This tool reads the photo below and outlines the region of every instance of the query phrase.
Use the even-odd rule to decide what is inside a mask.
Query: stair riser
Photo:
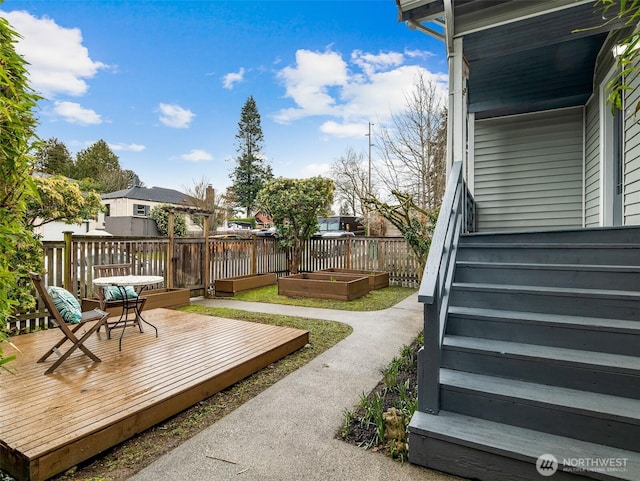
[[[459,443],[454,443],[432,437],[414,433],[410,426],[409,431],[409,462],[428,467],[434,470],[450,473],[460,477],[482,481],[541,481],[541,479],[549,479],[553,481],[593,481],[593,478],[583,476],[578,473],[566,472],[559,470],[549,478],[544,478],[537,472],[534,461],[527,462],[493,453],[483,449],[465,445],[463,440]],[[598,479],[616,480],[616,477],[602,476]]]
[[[546,293],[535,294],[529,293],[519,293],[500,290],[475,290],[467,289],[462,286],[454,286],[451,293],[450,306],[456,306],[527,312],[550,313],[578,316],[610,318],[640,321],[640,299],[625,299],[601,297],[590,297],[586,296],[576,297],[561,295],[553,295]]]
[[[615,229],[608,228],[604,229],[582,229],[570,231],[535,232],[529,233],[524,232],[507,234],[505,233],[496,234],[466,235],[461,236],[460,245],[468,245],[476,243],[585,243],[612,244],[640,244],[640,228],[635,226]]]
[[[509,247],[501,248],[498,243],[495,248],[465,247],[460,246],[457,255],[457,261],[496,262],[556,264],[580,264],[603,265],[638,266],[638,259],[640,259],[640,247],[628,248],[573,248],[569,245],[565,247],[542,248],[520,247]]]
[[[604,289],[621,290],[636,290],[640,292],[640,270],[636,272],[610,272],[599,270],[581,270],[573,271],[569,270],[547,269],[543,268],[535,269],[511,267],[502,267],[498,268],[470,266],[458,266],[455,275],[455,282],[537,286],[554,287]]]
[[[586,365],[580,366],[556,360],[533,357],[514,357],[499,353],[471,351],[444,345],[441,366],[445,368],[497,377],[511,378],[538,383],[619,396],[640,399],[640,371],[633,374],[612,368],[606,371],[596,371],[590,366]]]
[[[554,326],[543,324],[516,322],[509,319],[492,320],[463,317],[459,317],[453,314],[449,314],[447,324],[447,333],[451,335],[533,344],[554,347],[592,351],[633,356],[640,356],[640,332],[634,334],[615,332],[604,330],[589,330],[570,325],[566,327]]]
[[[515,397],[501,397],[475,391],[443,386],[441,393],[441,409],[461,414],[558,435],[633,451],[640,451],[640,437],[638,433],[640,426],[611,417],[607,418],[598,417],[566,409],[560,410],[556,406],[525,402]]]

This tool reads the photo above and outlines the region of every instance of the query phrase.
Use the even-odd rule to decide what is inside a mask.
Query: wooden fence
[[[132,273],[138,275],[157,275],[165,277],[165,287],[189,288],[192,297],[206,295],[211,292],[216,279],[259,273],[275,273],[280,276],[289,274],[287,264],[288,252],[279,247],[277,240],[269,237],[254,237],[250,239],[209,239],[207,256],[204,238],[93,237],[68,235],[64,241],[44,241],[45,281],[47,285],[63,286],[81,298],[92,296],[93,266],[102,264],[125,263],[132,265]],[[365,270],[378,270],[390,273],[390,284],[418,287],[417,260],[404,238],[384,238],[352,237],[348,238],[313,238],[306,243],[302,259],[301,272],[332,268],[343,268]],[[40,303],[35,311],[19,314],[9,327],[13,331],[24,331],[47,327],[46,313]]]

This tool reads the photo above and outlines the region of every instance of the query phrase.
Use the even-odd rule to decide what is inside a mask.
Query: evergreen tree
[[[61,175],[67,177],[71,177],[74,167],[72,156],[64,143],[60,142],[57,138],[52,137],[47,140],[38,147],[35,154],[36,160],[36,169],[40,171],[53,175]]]
[[[271,166],[267,164],[262,152],[262,144],[264,140],[259,113],[254,99],[251,95],[243,106],[236,136],[238,157],[235,158],[236,166],[231,175],[232,185],[230,190],[234,204],[246,210],[247,218],[251,215],[254,208],[257,195],[267,181],[273,178]]]

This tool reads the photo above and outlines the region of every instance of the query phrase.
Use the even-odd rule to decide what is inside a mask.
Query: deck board
[[[18,336],[12,339],[19,351],[3,343],[4,356],[16,354],[17,359],[9,365],[16,375],[0,373],[0,396],[3,400],[0,416],[0,467],[20,480],[44,480],[123,441],[189,407],[300,348],[308,342],[308,332],[300,330],[163,309],[144,311],[144,317],[158,327],[159,337],[155,338],[155,331],[147,325],[142,335],[135,326],[127,328],[122,343],[122,351],[118,351],[119,330],[112,331],[112,338],[108,340],[104,331],[94,335],[85,343],[103,362],[95,363],[79,351],[74,352],[53,374],[43,375],[48,366],[54,361],[54,355],[44,363],[36,363],[37,359],[53,345],[61,335],[58,329]]]

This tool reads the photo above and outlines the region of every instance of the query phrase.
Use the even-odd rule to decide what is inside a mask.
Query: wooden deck
[[[8,472],[19,480],[42,481],[139,433],[242,379],[305,345],[308,341],[308,332],[299,330],[162,309],[144,311],[144,317],[158,327],[159,337],[155,338],[153,329],[147,326],[142,335],[134,326],[126,329],[121,352],[118,351],[119,330],[112,331],[112,339],[107,339],[103,330],[85,343],[103,361],[96,364],[78,350],[52,374],[44,376],[44,371],[53,360],[37,364],[36,359],[56,342],[61,334],[57,328],[12,338],[20,353],[3,342],[4,356],[17,354],[17,360],[9,364],[16,374],[0,373],[0,396],[2,403],[0,414],[0,468]]]

